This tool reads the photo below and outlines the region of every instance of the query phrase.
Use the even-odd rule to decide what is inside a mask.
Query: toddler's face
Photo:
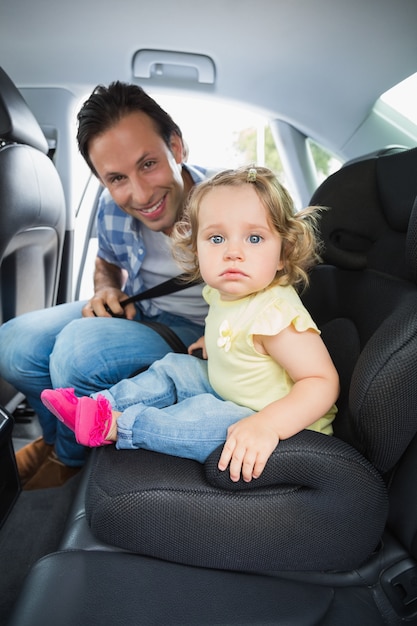
[[[267,212],[251,184],[236,187],[228,186],[219,186],[209,191],[200,204],[199,215],[199,225],[197,237],[197,249],[200,271],[205,282],[219,291],[223,300],[236,300],[261,290],[270,285],[277,273],[283,266],[281,259],[282,239],[269,223],[267,217]]]

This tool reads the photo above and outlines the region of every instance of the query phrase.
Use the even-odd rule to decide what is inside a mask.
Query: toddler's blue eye
[[[258,235],[250,235],[249,238],[250,243],[256,244],[260,242],[262,239],[262,237]]]
[[[215,235],[210,238],[213,244],[219,244],[223,242],[224,240],[224,238],[220,235]]]

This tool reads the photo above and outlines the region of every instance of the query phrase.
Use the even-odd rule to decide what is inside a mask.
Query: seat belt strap
[[[130,303],[162,296],[174,293],[197,284],[201,284],[201,279],[190,281],[183,280],[188,275],[184,273],[169,279],[151,288],[137,294],[133,295],[122,301],[120,303],[123,308]],[[187,348],[173,330],[164,324],[153,321],[141,321],[140,323],[152,328],[156,332],[165,340],[174,352],[187,353]]]
[[[187,281],[183,279],[188,275],[184,273],[169,279],[151,288],[137,294],[133,295],[122,301],[120,303],[123,308],[131,303],[162,296],[177,292],[186,288],[202,283],[201,278],[193,281]]]

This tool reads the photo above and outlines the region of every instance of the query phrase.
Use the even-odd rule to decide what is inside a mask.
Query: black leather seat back
[[[24,312],[50,306],[55,303],[65,227],[65,201],[60,178],[52,162],[48,157],[48,145],[40,127],[16,87],[0,67],[0,299],[0,323]]]
[[[65,200],[60,178],[54,165],[48,155],[48,144],[38,123],[17,88],[5,72],[0,67],[0,324],[22,313],[51,306],[56,302],[59,275],[65,232]],[[16,403],[17,392],[7,383],[0,379],[0,403],[6,406]]]

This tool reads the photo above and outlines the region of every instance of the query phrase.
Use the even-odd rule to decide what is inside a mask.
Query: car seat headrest
[[[0,68],[0,140],[10,143],[15,143],[28,145],[46,154],[48,153],[48,146],[47,141],[36,119],[26,103],[20,92],[2,68]]]
[[[414,201],[417,195],[417,149],[394,152],[384,156],[376,155],[349,163],[323,182],[312,197],[311,203],[329,208],[322,213],[320,226],[324,247],[323,258],[324,262],[346,269],[357,270],[368,268],[377,270],[402,278],[415,280],[417,261],[417,247],[407,246],[408,252],[406,256],[406,240],[414,238],[407,234],[409,226],[413,232],[414,217],[411,221],[410,216]]]

